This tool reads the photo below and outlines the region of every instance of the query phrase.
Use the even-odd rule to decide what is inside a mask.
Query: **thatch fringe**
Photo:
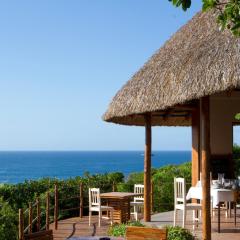
[[[150,59],[123,87],[115,96],[103,118],[106,121],[129,125],[144,125],[143,114],[147,112],[154,112],[167,109],[176,105],[185,103],[204,96],[240,87],[240,39],[235,37],[228,31],[221,32],[218,27],[214,11],[213,12],[199,13],[176,33],[164,46],[153,55]],[[177,117],[167,120],[160,116],[153,119],[153,125],[190,125],[190,120],[185,117]]]

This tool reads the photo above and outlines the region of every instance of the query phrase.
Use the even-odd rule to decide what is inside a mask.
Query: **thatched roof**
[[[221,32],[216,22],[216,17],[214,12],[209,12],[205,13],[199,13],[166,42],[164,46],[157,51],[150,59],[122,88],[115,96],[103,118],[105,121],[128,125],[144,125],[144,113],[153,112],[153,125],[186,126],[191,124],[191,109],[179,110],[175,107],[184,104],[194,104],[193,100],[209,95],[230,89],[239,88],[240,84],[240,39],[235,37],[228,31]]]

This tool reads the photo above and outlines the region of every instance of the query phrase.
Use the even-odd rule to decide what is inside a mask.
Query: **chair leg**
[[[177,216],[177,209],[175,209],[174,212],[174,228],[176,226]]]
[[[183,213],[183,220],[182,227],[185,228],[186,220],[186,210],[184,208]]]
[[[89,211],[89,226],[91,226],[91,217],[92,213],[93,212]]]
[[[232,215],[231,206],[232,206],[231,202],[228,202],[229,206],[229,215],[230,219]]]
[[[110,211],[111,217],[111,225],[113,225],[113,210]]]
[[[192,211],[193,217],[192,215],[193,226],[193,230],[195,230],[195,210]]]
[[[214,217],[214,210],[213,205],[213,201],[211,199],[211,217]]]
[[[135,220],[138,221],[138,212],[136,210],[135,215]]]
[[[102,211],[100,209],[99,214],[99,225],[98,223],[99,227],[101,227],[101,221],[102,215]]]
[[[136,206],[134,204],[134,217],[137,222],[138,218],[137,220],[138,217],[137,214],[137,210],[138,210]]]
[[[198,217],[200,216],[197,216],[197,212],[199,215],[198,210],[193,210],[193,230],[195,230],[195,227],[198,227]]]
[[[225,213],[225,217],[228,218],[228,202],[225,202],[225,209],[226,207]]]

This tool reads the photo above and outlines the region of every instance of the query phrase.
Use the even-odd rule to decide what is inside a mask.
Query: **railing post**
[[[37,205],[37,231],[40,231],[41,221],[41,215],[40,210],[41,212],[40,206],[40,202],[38,197],[36,201]]]
[[[24,220],[23,213],[23,209],[19,209],[19,240],[24,240]]]
[[[30,201],[29,205],[29,209],[28,224],[29,224],[28,233],[31,234],[32,232],[32,222],[33,218],[32,213],[32,204]]]
[[[55,184],[55,189],[54,193],[55,197],[54,212],[54,222],[55,230],[57,230],[58,226],[58,186],[59,185]]]
[[[80,192],[80,208],[79,215],[81,219],[83,216],[83,184],[81,181],[80,186],[80,190],[79,188]]]
[[[151,180],[151,211],[153,214],[154,204],[154,187],[153,180]]]
[[[49,192],[47,192],[46,197],[46,230],[49,230],[49,220],[50,206],[50,196]]]

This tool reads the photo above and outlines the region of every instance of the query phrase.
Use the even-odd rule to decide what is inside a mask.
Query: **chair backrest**
[[[134,187],[134,193],[144,194],[144,185],[142,184],[135,184]],[[141,196],[134,197],[134,201],[136,202],[140,201],[138,202],[142,202],[144,201],[144,197],[143,195]]]
[[[162,229],[145,227],[141,227],[127,226],[126,231],[126,240],[141,240],[145,239],[158,240],[166,240],[167,238],[167,231],[166,229]]]
[[[178,204],[186,204],[186,186],[185,179],[183,178],[174,178],[174,197],[175,205]]]
[[[100,189],[98,188],[89,188],[89,207],[98,206],[102,205],[101,204],[100,193]]]
[[[24,239],[27,240],[53,240],[53,231],[51,230],[45,230],[47,231],[42,231],[30,234],[28,234],[24,235]]]

